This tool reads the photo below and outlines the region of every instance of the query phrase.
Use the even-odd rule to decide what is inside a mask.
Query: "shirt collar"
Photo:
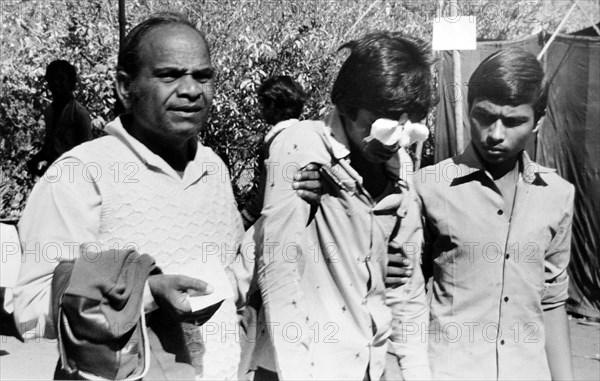
[[[520,168],[520,173],[524,181],[529,184],[538,185],[547,185],[539,175],[542,173],[551,173],[557,170],[545,167],[535,162],[531,159],[526,151],[523,151],[519,156]],[[476,172],[482,172],[487,174],[484,166],[476,152],[473,144],[471,141],[464,152],[456,158],[455,162],[461,167],[458,173],[457,179],[461,179],[470,175]]]
[[[275,136],[288,127],[298,122],[300,120],[298,119],[292,118],[294,119],[290,119],[282,121],[281,121],[271,128],[263,140],[267,143],[271,141]]]
[[[120,117],[118,117],[106,125],[105,130],[108,134],[114,136],[127,146],[138,158],[144,165],[157,168],[163,172],[177,179],[181,179],[178,173],[161,157],[153,152],[142,143],[131,135],[124,127]],[[184,174],[184,181],[187,183],[192,183],[202,177],[207,171],[207,165],[201,165],[209,160],[206,150],[210,150],[199,143],[198,144],[194,159],[187,164]]]
[[[345,132],[341,119],[338,108],[333,105],[326,113],[324,120],[326,126],[327,136],[330,142],[333,156],[338,160],[346,157],[350,154],[349,145],[349,141]]]

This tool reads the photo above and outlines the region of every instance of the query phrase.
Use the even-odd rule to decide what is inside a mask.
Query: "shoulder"
[[[415,189],[419,194],[448,186],[451,182],[459,173],[460,167],[453,158],[450,158],[442,161],[434,165],[427,166],[420,169],[414,174],[413,180]]]
[[[322,141],[325,135],[325,124],[320,121],[305,120],[297,122],[286,128],[277,135],[273,140],[292,140],[296,143],[307,144],[314,143]]]
[[[553,197],[566,198],[572,198],[576,188],[569,182],[560,176],[554,168],[548,168],[530,159],[525,161],[523,169],[523,177],[530,180],[535,184],[542,186],[549,195]]]
[[[200,143],[198,143],[197,151],[198,151],[193,161],[195,164],[200,165],[211,172],[219,172],[224,171],[228,173],[228,169],[227,166],[221,157],[211,148]]]
[[[575,193],[575,188],[573,184],[564,179],[555,172],[542,172],[537,174],[544,184],[546,191],[545,193],[554,200],[552,204],[556,203],[558,205],[565,205],[565,209],[569,210],[573,208]]]
[[[107,135],[90,141],[85,142],[64,153],[58,160],[63,160],[69,158],[78,160],[84,163],[95,163],[99,164],[104,163],[111,163],[125,159],[133,159],[135,156],[127,146],[115,136]]]
[[[545,172],[541,172],[537,175],[554,191],[558,193],[565,194],[574,193],[575,189],[574,185],[569,182],[553,171],[549,171]]]
[[[79,102],[76,100],[71,100],[73,101],[69,102],[68,106],[71,110],[71,111],[80,116],[88,116],[89,118],[89,113],[87,109]]]
[[[292,160],[298,163],[307,164],[310,162],[329,162],[331,158],[331,147],[328,140],[326,127],[324,123],[319,121],[300,121],[282,131],[275,137],[270,145],[269,152],[269,160],[287,161]]]

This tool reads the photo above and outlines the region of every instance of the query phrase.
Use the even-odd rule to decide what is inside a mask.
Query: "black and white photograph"
[[[600,380],[600,0],[0,0],[0,380],[206,380],[277,381]]]

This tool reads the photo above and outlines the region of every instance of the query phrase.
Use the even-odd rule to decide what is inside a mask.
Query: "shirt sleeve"
[[[567,270],[570,258],[573,212],[574,196],[574,188],[570,186],[568,195],[565,198],[566,202],[563,208],[562,216],[556,232],[550,243],[545,255],[544,266],[545,288],[542,300],[542,305],[544,310],[550,310],[565,304],[568,297],[568,290],[569,278]]]
[[[421,250],[423,242],[423,232],[421,223],[420,210],[414,191],[409,189],[399,209],[400,225],[398,232],[393,238],[394,242],[402,247],[413,267],[413,274],[404,286],[386,289],[386,303],[392,310],[393,321],[389,347],[388,351],[396,356],[399,360],[404,380],[426,380],[431,379],[428,357],[428,347],[427,336],[429,320],[429,309],[426,297],[424,279],[421,269]]]
[[[51,294],[51,284],[54,270],[60,261],[73,260],[81,255],[81,245],[88,242],[95,242],[100,218],[100,195],[95,185],[83,176],[83,163],[76,159],[68,158],[55,163],[33,188],[18,226],[23,253],[22,262],[18,281],[14,290],[15,318],[19,330],[25,339],[37,337],[56,338],[50,312]]]
[[[278,373],[281,380],[307,380],[319,375],[311,375],[311,333],[307,320],[311,302],[305,298],[301,285],[302,259],[303,252],[309,253],[307,226],[309,216],[310,206],[294,193],[292,186],[294,174],[301,168],[311,162],[325,163],[328,155],[320,136],[313,130],[308,129],[304,131],[292,127],[276,137],[271,146],[269,160],[266,164],[266,176],[265,201],[262,216],[258,223],[260,225],[258,242],[262,243],[258,262],[258,283],[261,290],[265,312],[265,321],[274,350]],[[287,339],[284,328],[291,324],[295,326],[300,337],[296,340]]]
[[[236,203],[231,185],[229,172],[227,174],[224,189],[224,194],[227,199],[226,204],[228,207],[227,211],[229,224],[228,225],[230,230],[229,235],[232,239],[225,245],[232,245],[226,248],[226,255],[233,254],[233,257],[227,259],[226,271],[230,279],[232,287],[236,294],[236,304],[238,308],[242,308],[246,301],[246,298],[253,272],[254,266],[254,258],[248,256],[246,248],[243,248],[244,229],[241,216]],[[226,168],[223,164],[222,168]]]

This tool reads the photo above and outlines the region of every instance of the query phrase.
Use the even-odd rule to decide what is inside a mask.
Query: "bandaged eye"
[[[399,120],[394,120],[383,118],[378,119],[372,124],[370,136],[385,145],[393,145],[397,143],[402,147],[406,147],[411,145],[418,141],[425,141],[429,135],[429,131],[427,127],[420,123],[412,123],[408,118],[407,114],[403,114]]]

